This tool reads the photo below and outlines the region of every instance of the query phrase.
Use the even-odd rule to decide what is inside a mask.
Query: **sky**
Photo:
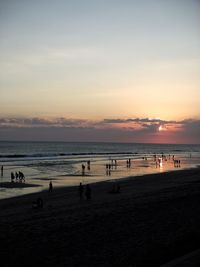
[[[194,0],[123,0],[56,0],[0,0],[0,140],[83,141],[165,143],[200,143],[200,0]]]

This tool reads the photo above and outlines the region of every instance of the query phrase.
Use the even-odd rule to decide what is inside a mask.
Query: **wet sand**
[[[151,266],[159,266],[175,258],[200,248],[200,168],[188,170],[182,170],[173,172],[147,175],[118,181],[121,189],[120,194],[113,194],[109,193],[114,182],[101,182],[91,185],[92,191],[92,200],[79,199],[77,187],[59,188],[50,193],[46,191],[13,198],[0,200],[0,228],[1,252],[1,264],[5,259],[5,264],[0,266],[68,266],[72,267],[81,266],[120,266],[124,267]],[[39,196],[43,199],[44,204],[43,208],[33,209],[32,204]]]
[[[16,182],[1,182],[0,184],[0,188],[21,188],[34,187],[38,187],[41,185],[27,183],[22,182],[24,183]]]

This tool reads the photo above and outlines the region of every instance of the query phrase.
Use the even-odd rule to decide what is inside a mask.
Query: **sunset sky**
[[[90,141],[164,143],[200,143],[200,0],[143,0],[139,1],[131,0],[34,0],[0,0],[0,140],[39,140],[72,141]]]

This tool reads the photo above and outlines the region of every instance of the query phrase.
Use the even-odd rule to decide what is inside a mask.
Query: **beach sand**
[[[77,187],[59,188],[50,193],[46,191],[13,198],[0,200],[0,218],[1,266],[68,266],[72,267],[81,266],[120,266],[125,267],[152,266],[156,267],[169,261],[199,248],[200,244],[200,168],[188,170],[182,170],[171,172],[141,176],[117,181],[121,188],[119,194],[113,194],[109,193],[114,182],[101,182],[91,185],[92,191],[92,200],[79,199]],[[43,208],[33,209],[32,204],[39,196],[43,199],[44,204]]]

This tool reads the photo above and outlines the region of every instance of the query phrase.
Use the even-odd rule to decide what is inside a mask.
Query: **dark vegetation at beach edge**
[[[1,252],[1,262],[6,261],[1,266],[101,266],[120,266],[125,267],[152,266],[156,267],[170,260],[183,255],[200,247],[200,168],[148,175],[124,180],[116,181],[120,186],[120,193],[116,194],[109,193],[114,182],[101,182],[91,185],[92,192],[90,200],[80,199],[77,187],[61,188],[48,192],[44,192],[17,197],[9,199],[0,200],[0,238],[2,247]],[[43,207],[34,210],[32,204],[39,196],[43,201]]]

